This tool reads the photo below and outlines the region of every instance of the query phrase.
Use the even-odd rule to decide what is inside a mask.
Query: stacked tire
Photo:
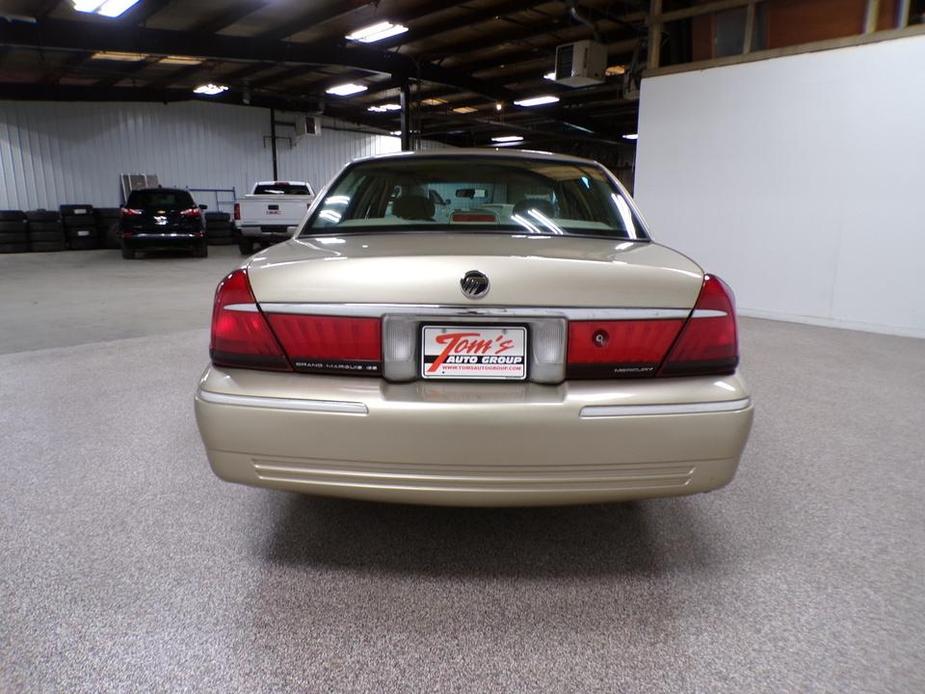
[[[66,237],[69,248],[73,250],[90,250],[99,248],[99,241],[93,205],[61,205],[59,209],[64,227]]]
[[[29,241],[26,217],[22,211],[14,210],[2,210],[0,214],[0,253],[8,253],[27,252],[29,248]]]
[[[233,242],[231,217],[228,213],[222,212],[205,212],[206,226],[207,245],[231,245]]]
[[[120,219],[120,208],[95,208],[94,213],[97,236],[100,247],[110,249],[117,249],[121,247],[120,240],[117,233]]]
[[[28,211],[25,216],[28,222],[28,235],[30,249],[34,252],[51,252],[67,250],[65,235],[58,212],[45,210]]]

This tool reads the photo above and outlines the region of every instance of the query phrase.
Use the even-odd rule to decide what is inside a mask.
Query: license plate
[[[438,325],[425,325],[422,330],[421,373],[424,379],[465,379],[522,380],[526,379],[527,330],[523,327],[500,326]]]

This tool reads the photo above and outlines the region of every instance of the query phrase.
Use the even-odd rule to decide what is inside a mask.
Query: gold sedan
[[[728,286],[686,257],[652,241],[631,198],[611,173],[593,161],[533,152],[456,150],[374,157],[349,164],[317,198],[294,239],[251,257],[220,283],[215,297],[209,365],[194,398],[198,424],[214,473],[228,481],[304,493],[406,503],[484,506],[590,503],[689,494],[720,488],[733,478],[752,423],[752,402],[740,372],[733,295]]]

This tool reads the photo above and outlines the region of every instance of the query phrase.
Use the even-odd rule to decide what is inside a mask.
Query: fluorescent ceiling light
[[[365,85],[363,85],[352,83],[346,83],[344,84],[336,85],[326,90],[326,93],[339,96],[347,96],[365,91],[369,88]]]
[[[521,100],[514,101],[514,104],[519,106],[528,107],[537,106],[559,102],[559,98],[551,95],[545,95]]]
[[[507,136],[497,136],[491,138],[493,142],[507,143],[514,142],[518,142],[523,141],[523,137],[516,135],[511,135]]]
[[[632,134],[625,134],[624,133],[623,138],[627,140],[638,140],[638,133],[634,133]]]
[[[399,24],[397,25],[387,21],[383,21],[360,29],[346,36],[345,39],[366,43],[370,43],[385,39],[408,31],[408,27]]]
[[[611,66],[608,66],[605,71],[605,75],[609,76],[618,75],[623,75],[626,71],[626,67],[623,65],[615,65]]]
[[[401,136],[402,131],[400,130],[392,130],[394,131],[390,131],[390,135],[395,136]]]
[[[544,79],[549,80],[555,81],[556,77],[556,75],[555,71],[551,71],[551,72],[544,74]]]
[[[436,98],[430,98],[422,99],[421,103],[422,105],[433,106],[441,105],[447,103],[446,99]]]
[[[93,13],[108,17],[117,17],[136,4],[140,0],[72,0],[72,5],[77,12]]]
[[[452,109],[455,112],[464,114],[476,112],[478,109],[471,107],[467,106],[463,106]]]
[[[204,84],[197,87],[193,90],[195,94],[216,95],[228,90],[230,87],[223,85],[217,85],[213,83],[207,83],[209,84]]]
[[[137,62],[147,58],[146,54],[127,52],[99,51],[92,54],[91,59],[98,60],[122,61],[131,62]]]
[[[386,104],[370,106],[369,105],[368,110],[372,112],[383,112],[400,110],[401,108],[400,104],[390,103]]]
[[[203,62],[203,58],[195,58],[190,56],[170,55],[163,58],[159,61],[160,64],[183,65],[195,65]]]

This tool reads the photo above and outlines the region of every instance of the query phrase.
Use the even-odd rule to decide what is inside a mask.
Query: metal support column
[[[270,108],[270,134],[272,158],[272,177],[274,181],[278,180],[278,165],[277,144],[276,129],[275,108]]]
[[[662,24],[661,20],[662,8],[662,0],[651,0],[648,21],[649,25],[648,44],[648,55],[647,66],[649,70],[656,69],[660,66],[660,59]]]
[[[869,34],[875,32],[877,29],[877,24],[879,13],[880,4],[879,0],[867,0],[866,10],[864,24],[864,34]]]
[[[899,29],[903,29],[908,26],[910,11],[911,0],[898,0],[897,2],[895,28]]]
[[[743,48],[743,54],[749,54],[753,49],[753,41],[755,26],[756,2],[754,0],[746,6],[746,15],[744,31]]]
[[[411,128],[411,110],[412,106],[410,88],[410,83],[405,79],[400,86],[400,104],[401,108],[400,112],[401,148],[404,152],[412,150]]]

